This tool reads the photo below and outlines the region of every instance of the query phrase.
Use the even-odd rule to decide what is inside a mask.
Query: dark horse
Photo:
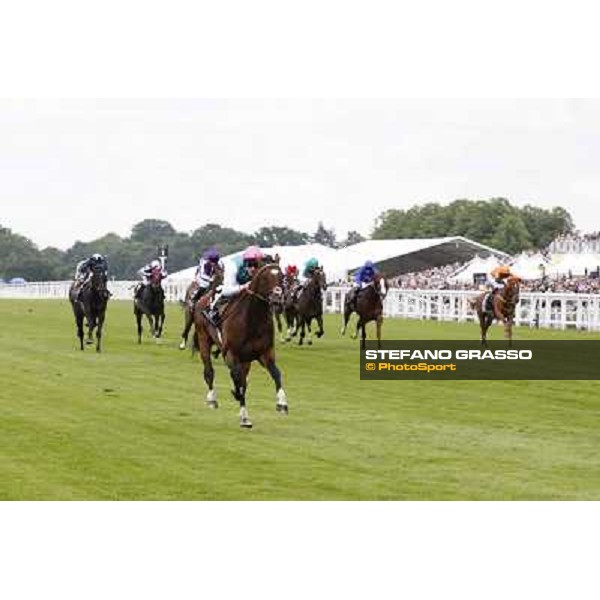
[[[92,271],[91,277],[80,290],[74,282],[70,287],[69,296],[76,322],[77,330],[77,335],[80,341],[80,349],[84,351],[84,339],[83,322],[85,317],[88,330],[87,344],[93,344],[92,333],[96,328],[96,351],[101,352],[102,330],[105,318],[106,309],[110,294],[106,286],[106,276],[103,269],[97,268]]]
[[[184,313],[184,328],[181,335],[181,341],[179,347],[182,351],[186,348],[190,329],[194,322],[194,312],[199,302],[203,298],[209,300],[215,292],[216,288],[222,284],[224,274],[222,268],[216,267],[213,280],[208,288],[201,294],[197,297],[196,302],[192,303],[192,298],[198,289],[198,283],[194,280],[187,288],[183,305]],[[208,302],[204,302],[202,308],[205,308]]]
[[[273,315],[269,299],[273,293],[281,293],[282,274],[277,264],[268,264],[261,267],[254,276],[249,286],[231,299],[223,310],[221,317],[221,327],[218,331],[198,309],[194,312],[195,340],[204,368],[204,379],[209,389],[206,399],[207,405],[212,408],[218,408],[216,392],[213,387],[214,379],[214,371],[211,359],[211,349],[214,344],[221,352],[229,369],[233,385],[232,395],[240,403],[240,427],[252,428],[246,407],[247,378],[252,361],[257,360],[269,372],[275,383],[277,401],[276,406],[277,412],[288,414],[288,407],[286,395],[282,387],[281,374],[275,362]]]
[[[149,284],[142,287],[136,294],[134,301],[134,312],[137,325],[138,339],[138,343],[141,344],[142,332],[142,318],[145,314],[150,325],[152,335],[157,339],[161,336],[165,319],[164,304],[164,292],[161,285],[161,281],[162,277],[160,269],[154,269],[151,275]]]
[[[270,299],[272,308],[281,342],[289,342],[292,336],[295,336],[297,331],[296,326],[297,312],[295,295],[299,284],[295,279],[290,279],[285,275],[283,285],[283,294],[272,294]],[[282,315],[285,319],[286,331],[285,336],[283,333]]]
[[[354,301],[351,300],[350,295],[346,296],[344,308],[344,323],[340,333],[344,336],[352,312],[356,312],[358,316],[355,333],[351,335],[354,340],[357,336],[360,329],[361,332],[361,345],[364,346],[366,338],[366,324],[372,321],[376,321],[376,333],[379,348],[381,343],[381,332],[383,320],[383,301],[388,289],[387,281],[381,273],[377,273],[374,277],[373,281],[358,291]]]
[[[298,314],[295,296],[299,285],[299,284],[296,280],[288,281],[287,285],[284,284],[283,305],[283,311],[285,318],[287,330],[285,341],[290,341],[292,337],[297,334],[297,326]]]
[[[299,341],[298,344],[302,346],[305,335],[305,329],[308,329],[308,345],[312,344],[311,323],[315,318],[320,329],[315,334],[319,339],[324,334],[323,323],[323,300],[322,291],[327,289],[325,273],[321,268],[316,268],[313,272],[310,278],[304,285],[297,295],[296,307],[297,313],[297,326],[300,331]]]
[[[492,302],[492,311],[483,308],[483,304],[486,293],[479,294],[475,299],[471,300],[471,307],[476,310],[479,319],[481,335],[481,344],[483,347],[487,346],[487,331],[495,319],[504,324],[504,334],[508,341],[509,346],[512,346],[512,328],[514,320],[516,306],[519,301],[520,287],[520,278],[515,276],[510,276],[507,280],[506,284],[502,291],[493,295]]]

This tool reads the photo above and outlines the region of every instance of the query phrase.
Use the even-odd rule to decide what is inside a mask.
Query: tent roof
[[[337,250],[318,244],[309,244],[298,246],[278,246],[262,249],[265,253],[273,255],[280,254],[282,268],[291,263],[300,267],[311,257],[316,257],[324,268],[328,281],[345,278],[346,274],[356,270],[368,260],[373,261],[379,269],[392,276],[456,262],[465,262],[476,256],[495,256],[503,260],[507,259],[508,255],[495,249],[460,236],[442,238],[369,240]],[[191,280],[195,272],[195,266],[169,275],[170,282],[184,279]],[[241,251],[224,257],[224,261],[234,261],[241,255]]]
[[[494,256],[504,259],[508,258],[507,254],[461,236],[440,238],[376,240],[370,240],[344,248],[338,251],[338,259],[343,267],[348,271],[352,271],[360,267],[367,260],[371,260],[383,271],[390,275],[396,275],[408,272],[413,272],[437,266],[441,266],[456,262],[465,262],[477,255]]]

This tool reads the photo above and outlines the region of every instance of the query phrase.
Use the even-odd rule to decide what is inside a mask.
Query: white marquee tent
[[[315,257],[324,268],[329,283],[342,280],[369,260],[373,261],[377,267],[391,276],[403,273],[444,265],[455,262],[467,261],[476,255],[493,256],[506,260],[508,255],[489,247],[460,236],[454,237],[422,239],[401,239],[369,240],[337,250],[318,244],[309,244],[298,246],[277,246],[270,248],[263,248],[264,252],[272,255],[279,254],[283,268],[290,264],[295,264],[300,270],[309,258]],[[185,280],[191,281],[195,272],[195,266],[169,275],[170,282]],[[235,261],[241,256],[241,252],[224,257],[225,263],[235,265]]]
[[[501,260],[494,256],[490,256],[486,258],[476,256],[469,262],[448,278],[451,281],[462,283],[473,283],[475,275],[489,274],[492,269],[501,264]]]

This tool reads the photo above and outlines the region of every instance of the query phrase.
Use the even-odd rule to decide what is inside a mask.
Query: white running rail
[[[521,298],[516,311],[516,325],[547,327],[563,329],[572,328],[582,330],[600,330],[600,294],[552,293],[521,293]],[[390,288],[384,303],[384,315],[391,317],[398,317],[411,319],[465,322],[472,322],[476,317],[468,301],[481,292],[473,291],[435,290],[409,290]],[[0,285],[0,298],[13,298],[66,299],[71,281]],[[341,313],[349,287],[329,287],[324,297],[324,310],[329,313]],[[115,300],[132,300],[135,281],[111,281],[108,286]],[[164,283],[166,299],[171,302],[183,300],[189,282]]]

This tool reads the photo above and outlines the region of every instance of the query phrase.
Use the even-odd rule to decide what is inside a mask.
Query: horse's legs
[[[487,332],[490,326],[493,319],[491,321],[485,313],[480,314],[481,345],[483,347],[487,347]]]
[[[260,363],[269,373],[275,384],[277,401],[276,406],[276,411],[286,414],[288,413],[288,409],[287,398],[284,390],[282,387],[282,382],[281,373],[275,362],[274,352],[271,348],[259,359]]]
[[[162,334],[163,327],[165,319],[165,317],[164,308],[163,310],[159,315],[155,317],[157,326],[157,332],[155,337],[160,338]]]
[[[286,340],[282,332],[282,328],[281,313],[277,310],[273,310],[274,314],[278,332],[280,337],[280,342],[285,342]]]
[[[214,390],[214,370],[211,358],[211,342],[208,335],[204,333],[202,336],[199,332],[195,333],[200,356],[204,367],[203,375],[209,390],[206,397],[206,403],[208,407],[217,409],[218,407],[216,390]]]
[[[356,324],[356,328],[355,332],[351,335],[352,339],[356,339],[359,331],[364,324],[362,319],[363,318],[359,316]]]
[[[74,309],[73,307],[76,322],[77,334],[78,339],[79,337],[80,345],[80,350],[84,351],[84,336],[83,325],[84,315],[82,309],[79,307],[76,308],[74,304]]]
[[[319,313],[316,317],[316,320],[319,327],[319,331],[316,332],[316,334],[317,338],[321,338],[324,334],[323,319],[323,315]]]
[[[138,338],[138,344],[141,344],[142,334],[143,329],[142,328],[142,314],[140,310],[136,308],[134,312],[136,319]]]
[[[234,386],[232,393],[234,397],[240,404],[240,427],[251,428],[252,426],[246,407],[246,401],[245,397],[247,385],[247,375],[250,367],[250,363],[242,363],[235,360],[230,364],[230,373]]]
[[[361,331],[361,348],[365,349],[366,341],[366,322],[364,321],[362,322]]]
[[[151,336],[156,337],[157,322],[153,316],[149,314],[146,314],[146,317],[149,324],[151,335]]]
[[[179,346],[179,350],[184,350],[186,347],[190,329],[193,323],[193,316],[191,311],[186,307],[185,312],[185,317],[184,328],[181,335],[181,342]]]
[[[341,335],[345,335],[349,320],[353,311],[347,304],[344,308],[343,323],[343,325],[341,329]]]
[[[101,345],[102,331],[103,325],[105,318],[105,311],[101,310],[99,314],[97,319],[96,342],[96,351],[101,353]]]
[[[305,321],[307,325],[308,334],[307,337],[307,343],[308,345],[312,345],[312,322],[313,316],[308,316],[310,317],[306,317]]]
[[[298,345],[302,345],[304,340],[305,334],[305,317],[299,315],[297,318],[297,330],[299,330],[299,338]]]

